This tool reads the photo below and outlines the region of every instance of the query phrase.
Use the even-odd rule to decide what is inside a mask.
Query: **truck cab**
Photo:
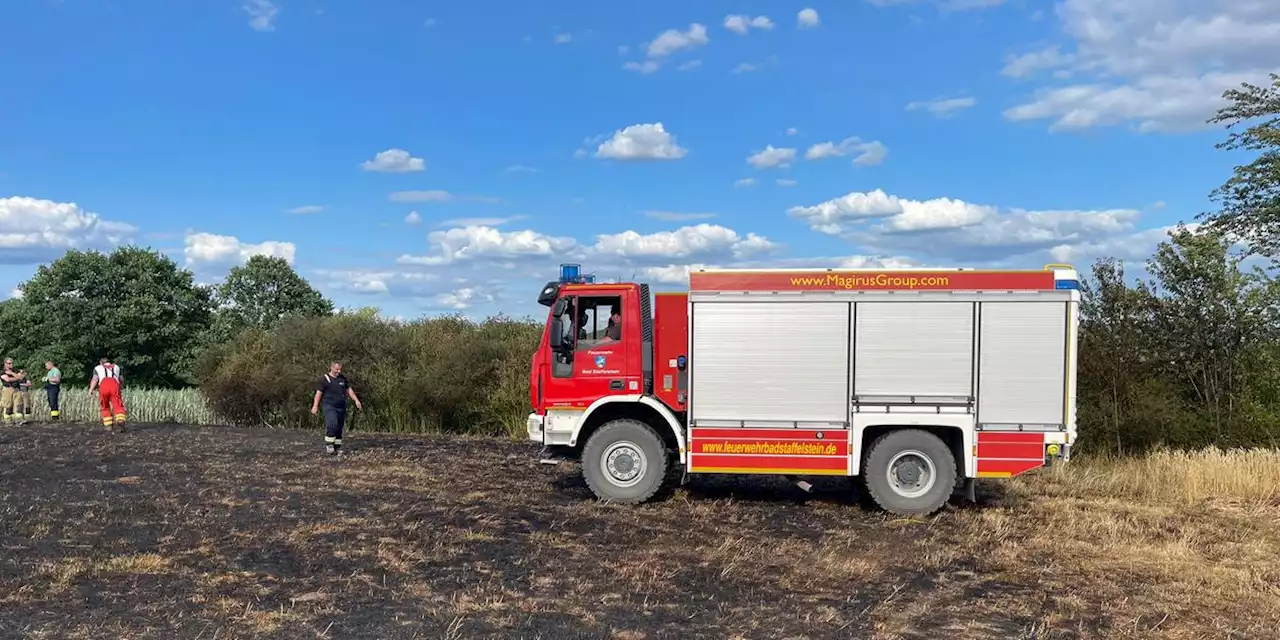
[[[677,383],[687,360],[683,316],[686,296],[679,294],[652,295],[646,283],[597,283],[591,275],[581,275],[576,265],[563,265],[560,280],[546,283],[537,301],[550,309],[537,351],[532,358],[530,383],[532,412],[528,420],[528,438],[545,446],[541,462],[553,464],[572,459],[582,459],[587,483],[595,488],[605,482],[628,496],[649,498],[659,487],[648,487],[651,467],[658,466],[664,474],[683,457],[685,391]],[[629,433],[627,440],[607,450],[603,461],[583,453],[592,437],[602,428]],[[659,327],[662,317],[654,313],[654,298],[660,299],[659,310],[668,309],[667,326]],[[655,345],[655,332],[667,338]],[[627,485],[634,480],[643,486]]]

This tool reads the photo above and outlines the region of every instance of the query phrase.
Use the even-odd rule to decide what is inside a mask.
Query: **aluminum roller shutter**
[[[1058,425],[1063,424],[1064,414],[1066,325],[1067,303],[1060,301],[1040,302],[982,302],[981,311],[978,421],[984,424]]]
[[[972,393],[974,303],[969,302],[858,302],[855,309],[854,396],[862,396],[968,397]]]
[[[808,421],[847,422],[848,414],[849,303],[776,302],[697,302],[692,306],[691,417],[695,422],[728,420],[751,421]]]

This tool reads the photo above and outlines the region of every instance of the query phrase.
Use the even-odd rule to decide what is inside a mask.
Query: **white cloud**
[[[124,223],[104,220],[95,213],[86,211],[75,203],[61,203],[43,199],[17,196],[0,198],[0,264],[25,264],[41,262],[69,249],[105,249],[129,242],[137,231],[135,227]]]
[[[554,44],[566,44],[571,42],[573,38],[571,34],[564,33],[562,34],[557,34],[553,39]]]
[[[416,225],[421,223],[422,219],[419,213],[415,210],[406,215],[404,222],[411,225]]]
[[[686,213],[652,210],[644,211],[644,216],[654,219],[668,221],[687,221],[716,218],[718,214],[714,213]]]
[[[1089,247],[1148,232],[1137,229],[1140,212],[1132,209],[1084,210],[1046,210],[1002,209],[946,197],[920,201],[890,195],[881,190],[856,192],[812,206],[793,207],[787,212],[820,233],[841,237],[881,253],[914,252],[937,259],[997,262],[1019,256],[1036,254],[1042,258],[1052,259],[1051,250],[1061,254],[1074,247],[1087,254]]]
[[[701,60],[691,60],[681,64],[677,68],[678,71],[686,71],[694,69],[699,67],[703,64]]]
[[[499,217],[484,217],[454,218],[441,221],[440,226],[449,227],[473,227],[477,226],[490,227],[496,227],[527,218],[526,216],[516,215],[517,216]]]
[[[294,261],[297,247],[291,242],[267,241],[256,244],[242,242],[237,237],[198,232],[186,233],[184,253],[187,267],[194,269],[235,266],[243,263],[253,256],[259,255],[282,258],[291,265]]]
[[[303,215],[319,213],[324,210],[324,207],[319,205],[304,205],[306,206],[301,206],[288,210],[288,213],[292,214]]]
[[[738,74],[752,72],[758,70],[758,66],[754,64],[744,62],[739,64],[731,70],[731,73]]]
[[[1266,0],[1061,0],[1056,9],[1063,42],[1038,46],[1007,58],[1003,73],[1014,78],[1049,74],[1027,100],[1003,112],[1008,119],[1016,121],[1047,121],[1054,131],[1127,124],[1142,132],[1184,132],[1212,126],[1205,122],[1223,103],[1222,92],[1243,82],[1268,83],[1267,72],[1280,70],[1280,3]],[[1069,83],[1057,82],[1065,78],[1077,79]]]
[[[753,17],[741,14],[727,15],[722,25],[729,30],[742,35],[747,35],[750,29],[771,30],[774,26],[771,20],[766,16],[762,15]]]
[[[1006,0],[930,0],[943,12],[956,12],[993,8],[1005,4]],[[920,3],[924,0],[866,0],[870,4],[882,7],[905,5],[914,5]]]
[[[931,114],[940,117],[946,117],[959,110],[974,107],[977,103],[976,99],[971,97],[956,97],[958,98],[939,99],[927,101],[913,101],[906,106],[907,111],[922,110],[926,110]]]
[[[363,162],[360,166],[365,171],[389,172],[396,173],[425,171],[425,159],[411,156],[409,152],[396,148],[377,153],[373,160]]]
[[[523,165],[517,164],[506,167],[504,171],[508,173],[537,173],[537,169]]]
[[[1058,69],[1066,66],[1073,61],[1074,56],[1062,54],[1060,45],[1052,45],[1039,50],[1020,54],[1011,54],[1006,57],[1006,64],[1001,71],[1002,75],[1015,78],[1025,78],[1043,70],[1052,69]]]
[[[662,122],[650,124],[638,124],[629,126],[615,132],[610,139],[600,144],[595,153],[595,157],[628,161],[643,160],[677,160],[687,155],[687,149],[681,147],[677,144],[674,136],[666,131]]]
[[[794,127],[791,127],[786,130],[786,135],[791,136],[795,135],[798,133],[798,129]]]
[[[471,308],[477,303],[494,302],[494,295],[483,290],[471,287],[464,287],[445,293],[439,294],[436,298],[437,304],[457,310],[463,310]]]
[[[709,41],[705,25],[698,23],[692,23],[687,30],[669,29],[661,33],[644,47],[647,59],[640,61],[631,61],[624,63],[623,68],[645,75],[657,73],[670,55],[683,50],[689,50],[706,45]],[[628,47],[619,47],[619,53],[624,55],[631,49]],[[679,67],[681,71],[693,68],[688,62]]]
[[[531,230],[504,232],[490,226],[468,226],[433,232],[428,235],[429,252],[426,256],[403,255],[396,260],[401,264],[424,265],[440,265],[482,258],[515,258],[537,256],[550,256],[571,250],[576,247],[576,241],[571,238],[550,236]]]
[[[792,179],[786,179],[780,178],[775,181],[778,186],[787,187],[792,187],[797,185],[799,181]]]
[[[771,145],[767,145],[765,149],[758,151],[749,156],[746,161],[753,166],[759,169],[770,168],[784,168],[789,167],[791,162],[795,159],[796,153],[796,148],[776,148]]]
[[[818,12],[811,8],[806,8],[797,13],[797,23],[800,28],[812,28],[817,27],[820,23]]]
[[[712,255],[727,255],[739,258],[771,252],[779,246],[762,236],[752,233],[743,236],[731,229],[722,226],[703,223],[674,230],[643,235],[633,231],[598,235],[592,250],[595,255],[605,255],[633,259],[656,258],[660,259],[683,258]]]
[[[860,138],[852,137],[843,140],[839,143],[827,142],[819,143],[810,147],[806,153],[806,159],[814,160],[855,155],[853,164],[857,166],[874,166],[882,163],[888,152],[887,146],[878,141],[862,142]]]
[[[758,181],[754,178],[749,177],[747,178],[742,178],[735,181],[734,186],[738,188],[754,186]]]
[[[498,203],[500,199],[487,196],[463,196],[454,194],[444,190],[410,190],[393,192],[387,197],[392,202],[435,202],[466,201],[488,203]]]
[[[264,32],[275,31],[274,23],[280,11],[279,7],[268,0],[246,0],[241,6],[242,10],[250,17],[249,25],[254,31]]]
[[[652,60],[647,60],[639,62],[630,61],[623,64],[623,68],[628,70],[635,71],[644,75],[648,75],[657,72],[661,66],[660,62]]]
[[[662,58],[681,50],[706,45],[709,41],[705,25],[698,23],[692,23],[686,31],[680,31],[676,29],[669,29],[663,32],[649,43],[646,51],[649,58]]]

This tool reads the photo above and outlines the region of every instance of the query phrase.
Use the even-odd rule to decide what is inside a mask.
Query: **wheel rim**
[[[605,472],[605,476],[612,484],[622,487],[628,487],[637,484],[643,477],[648,462],[640,447],[630,441],[620,441],[609,445],[601,455],[601,466]]]
[[[906,450],[896,454],[891,458],[887,467],[886,476],[890,488],[899,495],[909,498],[916,498],[929,492],[937,482],[937,474],[935,465],[929,456],[917,450]]]

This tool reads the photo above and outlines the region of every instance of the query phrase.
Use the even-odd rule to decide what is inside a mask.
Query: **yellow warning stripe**
[[[1005,478],[1012,477],[1013,473],[1005,471],[978,471],[976,475],[980,478]]]
[[[847,470],[801,469],[759,468],[715,467],[690,467],[689,473],[722,473],[745,474],[770,474],[793,475],[820,475],[849,476]]]

